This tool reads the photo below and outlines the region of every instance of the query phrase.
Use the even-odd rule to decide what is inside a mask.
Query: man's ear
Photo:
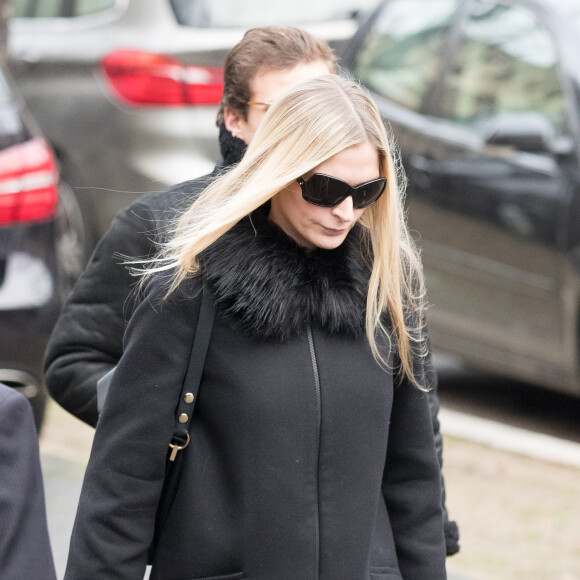
[[[227,130],[235,137],[241,138],[241,134],[242,126],[243,119],[241,113],[236,109],[232,107],[224,107],[224,123]]]

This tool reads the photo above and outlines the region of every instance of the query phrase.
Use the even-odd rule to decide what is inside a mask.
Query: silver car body
[[[9,44],[14,76],[32,111],[58,156],[63,176],[73,187],[82,211],[89,249],[104,232],[116,212],[131,203],[141,192],[159,189],[210,172],[219,156],[215,120],[217,105],[179,107],[153,106],[136,107],[123,104],[113,95],[100,63],[105,56],[118,49],[130,49],[171,56],[184,65],[222,66],[227,52],[238,42],[248,27],[270,23],[298,24],[338,47],[354,33],[356,26],[354,18],[327,18],[340,2],[326,2],[313,7],[304,1],[292,4],[249,0],[242,18],[229,17],[243,25],[222,27],[187,26],[179,23],[170,0],[108,0],[113,7],[90,15],[67,17],[14,18],[11,22]],[[213,1],[210,10],[223,5],[221,17],[228,18],[227,10],[232,6],[241,11],[240,2]],[[314,10],[320,22],[307,22],[301,18]],[[353,0],[343,0],[344,7],[359,8],[371,1],[354,4]],[[15,0],[15,5],[24,5],[26,0]]]

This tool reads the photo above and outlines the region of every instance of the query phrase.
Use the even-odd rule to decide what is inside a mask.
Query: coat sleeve
[[[188,363],[199,310],[199,293],[191,293],[187,298],[178,291],[167,300],[162,300],[166,288],[155,280],[150,285],[147,293],[128,324],[125,349],[112,378],[103,411],[99,419],[84,481],[72,536],[65,579],[70,580],[121,580],[142,579],[146,567],[147,551],[153,536],[155,515],[163,484],[167,453],[174,427],[175,411]]]
[[[438,393],[438,375],[433,363],[429,334],[427,332],[427,346],[428,350],[425,359],[425,380],[428,391],[427,395],[431,414],[436,451],[441,471],[441,499],[444,521],[444,530],[447,556],[453,555],[459,552],[460,548],[459,543],[459,530],[455,521],[450,520],[446,504],[446,491],[444,478],[442,473],[443,461],[443,442],[438,415],[440,405]]]
[[[123,336],[135,296],[133,289],[136,280],[130,273],[120,254],[138,258],[151,256],[155,252],[154,237],[155,226],[151,212],[146,204],[138,202],[117,215],[108,231],[98,244],[85,271],[79,279],[54,328],[48,346],[45,358],[45,380],[50,394],[64,408],[78,418],[95,427],[98,418],[96,385],[98,380],[116,365],[122,353]]]
[[[117,214],[109,230],[98,244],[85,271],[78,281],[51,335],[45,359],[45,380],[51,395],[65,409],[88,424],[95,426],[98,418],[96,382],[116,365],[122,354],[123,335],[129,318],[138,302],[134,287],[136,282],[120,255],[138,259],[152,256],[157,250],[156,242],[167,234],[167,228],[178,213],[190,205],[195,198],[210,182],[213,174],[179,184],[164,192],[153,192],[140,197],[133,205]]]
[[[0,578],[5,579],[43,578],[47,580],[56,580],[56,576],[48,534],[43,484],[39,456],[37,437],[32,411],[28,402],[24,397],[4,385],[0,385]]]
[[[395,540],[399,567],[404,580],[442,580],[446,578],[445,565],[445,548],[441,493],[440,465],[437,456],[433,434],[433,425],[427,394],[405,379],[394,387],[394,395],[389,432],[389,438],[383,483],[383,492]],[[425,365],[430,355],[425,342],[414,358],[414,371],[419,383],[425,388],[427,381]]]

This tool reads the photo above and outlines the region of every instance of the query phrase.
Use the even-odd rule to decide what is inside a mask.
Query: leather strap
[[[207,352],[213,328],[215,313],[215,304],[209,291],[204,285],[196,330],[188,367],[177,407],[174,432],[170,445],[170,451],[166,465],[165,479],[157,510],[155,524],[154,535],[148,551],[148,564],[152,563],[155,556],[156,548],[173,504],[176,497],[184,462],[179,451],[187,446],[189,442],[189,429],[196,403]]]
[[[208,348],[212,332],[215,313],[215,307],[213,299],[208,289],[204,286],[202,296],[196,331],[193,343],[189,362],[177,407],[174,431],[171,444],[184,448],[189,443],[189,429],[196,403]]]

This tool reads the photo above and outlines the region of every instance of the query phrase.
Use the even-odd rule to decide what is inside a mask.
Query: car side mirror
[[[509,113],[497,115],[488,121],[484,130],[485,145],[494,146],[510,147],[518,151],[533,153],[554,153],[559,141],[556,137],[553,126],[547,118],[538,112],[524,112],[520,113]]]

